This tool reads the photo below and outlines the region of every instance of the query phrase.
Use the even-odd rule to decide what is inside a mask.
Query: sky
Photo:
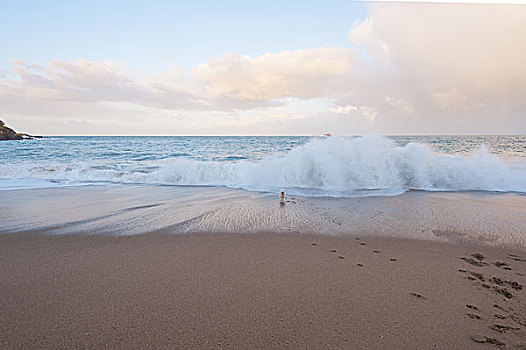
[[[18,131],[46,135],[318,135],[326,132],[349,135],[373,133],[386,134],[526,134],[526,5],[515,4],[325,1],[45,1],[0,1],[0,119]]]

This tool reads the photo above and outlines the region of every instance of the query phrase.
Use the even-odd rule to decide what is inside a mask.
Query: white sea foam
[[[426,144],[411,143],[402,147],[385,137],[373,135],[355,138],[334,137],[314,140],[302,146],[295,148],[285,155],[271,156],[258,160],[243,160],[232,162],[199,161],[185,158],[179,158],[149,163],[147,168],[141,166],[86,162],[74,164],[54,164],[48,161],[44,164],[24,163],[0,167],[0,179],[33,179],[50,180],[68,183],[100,181],[104,182],[220,186],[225,186],[252,190],[273,192],[285,187],[291,193],[312,195],[347,196],[370,194],[397,194],[409,189],[433,191],[467,191],[472,190],[514,192],[526,192],[526,162],[522,160],[507,162],[489,153],[484,147],[468,155],[457,155],[433,152]]]

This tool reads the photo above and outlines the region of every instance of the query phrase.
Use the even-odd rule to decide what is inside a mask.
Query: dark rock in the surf
[[[15,132],[14,130],[6,126],[4,122],[0,120],[0,141],[9,140],[21,140],[37,138],[43,138],[40,136],[33,136],[28,134]]]

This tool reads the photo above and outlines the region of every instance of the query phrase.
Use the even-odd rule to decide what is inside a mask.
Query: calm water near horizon
[[[472,191],[526,192],[526,136],[372,136],[359,137],[304,137],[300,136],[190,137],[181,136],[167,137],[48,137],[40,140],[0,142],[0,190],[83,185],[97,183],[131,183],[136,184],[217,186],[260,191],[276,192],[282,187],[295,194],[317,196],[353,197],[373,194],[384,195],[398,194],[410,189],[433,191]]]

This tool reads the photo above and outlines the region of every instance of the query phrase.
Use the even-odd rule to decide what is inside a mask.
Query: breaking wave
[[[512,192],[526,192],[526,162],[522,160],[507,162],[490,153],[483,147],[468,155],[437,153],[424,144],[414,143],[398,146],[388,138],[374,135],[355,138],[334,137],[314,140],[304,145],[295,148],[283,155],[268,156],[259,160],[238,159],[231,161],[201,161],[184,158],[158,160],[153,163],[94,163],[86,162],[74,164],[45,164],[23,163],[8,166],[0,165],[0,188],[9,189],[14,188],[12,181],[41,180],[61,184],[100,182],[214,186],[225,186],[250,190],[275,192],[284,187],[290,193],[319,196],[348,196],[374,194],[396,194],[411,189],[431,191],[468,191],[472,190]],[[9,185],[2,186],[5,181],[11,181]]]

